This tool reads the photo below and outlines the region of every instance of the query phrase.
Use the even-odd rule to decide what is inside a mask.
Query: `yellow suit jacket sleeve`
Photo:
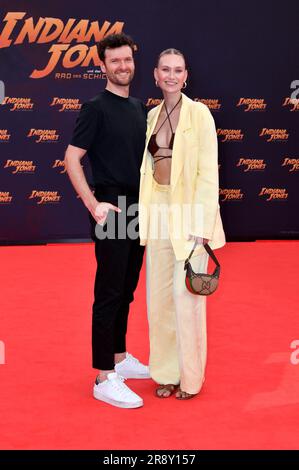
[[[196,185],[193,204],[201,206],[203,223],[192,232],[191,234],[212,240],[218,208],[219,189],[218,172],[218,148],[217,135],[214,120],[208,107],[204,105],[197,109],[196,118],[197,133],[199,137],[199,146]],[[197,105],[202,103],[196,103]]]

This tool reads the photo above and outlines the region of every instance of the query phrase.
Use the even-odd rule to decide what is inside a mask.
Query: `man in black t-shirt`
[[[126,208],[138,203],[140,168],[145,144],[146,126],[146,109],[142,102],[129,96],[129,87],[134,75],[134,44],[131,38],[123,34],[116,34],[105,37],[98,45],[99,56],[102,62],[102,71],[107,75],[107,85],[104,91],[83,105],[74,130],[70,144],[67,149],[65,159],[66,169],[73,185],[97,225],[96,235],[99,228],[108,227],[111,216],[115,215],[116,229],[112,235],[95,238],[95,249],[97,265],[94,293],[92,337],[93,367],[100,370],[94,385],[93,396],[97,399],[122,408],[135,408],[143,405],[143,400],[124,384],[123,378],[150,378],[148,367],[126,352],[126,334],[129,309],[138,280],[143,258],[143,249],[140,245],[138,237],[132,237],[126,232],[125,237],[118,235],[125,216],[125,229],[133,219],[126,216]],[[87,152],[90,161],[95,187],[94,194],[90,189],[80,163],[81,159]],[[126,204],[119,204],[120,199]]]

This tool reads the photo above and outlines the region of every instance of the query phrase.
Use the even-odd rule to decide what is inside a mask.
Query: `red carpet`
[[[154,384],[149,380],[128,382],[136,392],[144,398],[144,407],[136,410],[123,410],[98,402],[90,396],[95,373],[91,367],[90,334],[93,279],[95,266],[92,245],[56,245],[41,247],[1,247],[0,341],[5,345],[5,364],[0,364],[0,398],[1,408],[0,449],[298,449],[299,393],[299,366],[291,363],[291,342],[299,338],[298,298],[299,242],[282,242],[231,243],[217,253],[223,266],[223,273],[219,289],[208,301],[208,366],[204,388],[196,399],[181,402],[172,397],[164,401],[154,396]],[[148,345],[145,300],[145,279],[144,268],[131,312],[129,330],[129,351],[142,360],[147,361]]]

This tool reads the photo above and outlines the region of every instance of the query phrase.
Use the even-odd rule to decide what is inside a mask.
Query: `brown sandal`
[[[160,398],[167,398],[171,396],[176,390],[178,386],[179,385],[170,384],[166,384],[164,385],[160,385],[155,391],[156,396]],[[165,392],[167,392],[167,395],[164,395]],[[159,393],[160,392],[162,393]]]
[[[198,394],[190,394],[188,393],[183,391],[179,388],[177,391],[176,395],[176,399],[181,400],[187,400],[195,397]]]

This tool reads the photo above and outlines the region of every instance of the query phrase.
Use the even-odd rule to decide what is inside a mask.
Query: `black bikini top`
[[[160,147],[157,143],[156,137],[158,132],[154,133],[156,134],[152,134],[148,144],[148,149],[153,157],[157,156],[159,156],[155,154],[161,149],[165,149],[172,150],[173,148],[173,146],[175,134],[173,131],[172,134],[168,147]],[[170,156],[166,158],[171,158],[171,156]]]
[[[164,102],[164,104],[167,116],[160,126],[158,130],[151,136],[148,145],[148,149],[154,159],[154,163],[158,163],[157,162],[166,158],[172,158],[172,155],[165,156],[157,155],[157,153],[160,149],[173,150],[174,139],[175,137],[175,133],[173,130],[171,122],[170,117],[171,114],[180,102],[182,98],[182,95],[179,100],[169,113]],[[167,120],[168,120],[172,133],[170,141],[167,147],[160,147],[157,142],[157,135]]]

